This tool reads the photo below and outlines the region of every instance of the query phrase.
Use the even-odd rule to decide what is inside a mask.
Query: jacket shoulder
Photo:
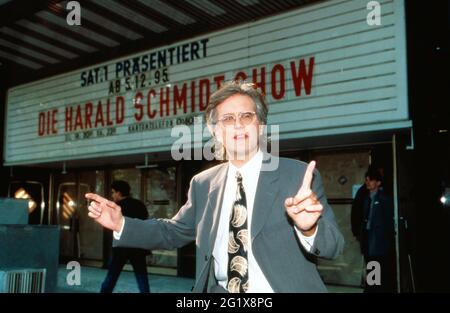
[[[283,171],[289,171],[296,170],[302,172],[300,171],[305,171],[308,165],[307,163],[296,159],[287,158],[283,157],[280,157],[279,160],[280,169]]]
[[[216,176],[219,172],[223,170],[227,167],[227,163],[225,162],[220,164],[219,164],[203,171],[195,175],[192,179],[192,181],[195,181],[199,183],[207,182],[209,181]]]
[[[304,175],[308,166],[308,163],[295,159],[280,157],[279,160],[279,173],[280,177],[285,177],[285,178],[289,177],[293,184],[298,185],[302,183]],[[320,173],[316,167],[314,170],[314,174],[313,185],[316,181],[321,182],[321,177]]]

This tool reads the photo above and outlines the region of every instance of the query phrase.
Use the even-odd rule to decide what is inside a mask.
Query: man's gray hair
[[[205,114],[207,124],[213,125],[217,123],[217,112],[216,107],[229,98],[235,95],[242,95],[250,97],[254,102],[256,106],[256,115],[260,124],[267,125],[268,106],[265,99],[265,95],[260,90],[256,88],[256,85],[252,83],[248,83],[240,81],[231,81],[226,83],[218,90],[211,95]]]

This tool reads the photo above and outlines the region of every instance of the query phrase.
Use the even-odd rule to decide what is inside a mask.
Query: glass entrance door
[[[83,172],[64,174],[59,174],[55,176],[56,216],[56,222],[60,227],[60,255],[65,259],[83,259],[101,261],[103,256],[102,242],[103,238],[102,227],[94,222],[95,221],[88,217],[88,203],[84,196],[88,192],[95,192],[100,194],[104,194],[104,189],[103,185],[104,179],[104,171],[90,171],[88,172]]]
[[[145,188],[145,193],[144,200],[148,210],[150,218],[172,218],[177,213],[178,209],[176,175],[176,166],[169,166],[165,167],[161,166],[153,169],[147,169],[144,176]],[[172,250],[159,250],[153,251],[153,255],[151,264],[154,266],[177,269],[177,249]]]
[[[57,217],[57,222],[60,226],[60,255],[64,258],[79,258],[78,247],[78,230],[77,189],[75,175],[68,175],[66,181],[58,183],[57,191],[56,195],[57,199],[56,203]]]
[[[80,211],[79,218],[79,254],[81,259],[86,260],[96,261],[94,264],[98,262],[102,262],[104,253],[103,248],[103,238],[104,234],[103,227],[88,216],[88,202],[84,196],[86,192],[94,192],[98,194],[105,194],[104,181],[104,171],[100,170],[91,171],[80,172],[78,175],[79,185],[79,204],[76,208]]]

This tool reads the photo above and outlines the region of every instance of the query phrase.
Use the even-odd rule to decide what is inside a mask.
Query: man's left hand
[[[317,226],[317,222],[321,215],[323,210],[323,207],[315,194],[311,189],[311,185],[315,166],[315,161],[311,161],[308,165],[304,177],[302,185],[296,195],[285,200],[285,207],[288,214],[292,219],[299,230],[306,236],[310,236],[314,234]]]

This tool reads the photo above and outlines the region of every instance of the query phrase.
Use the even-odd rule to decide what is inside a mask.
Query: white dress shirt
[[[218,282],[223,288],[227,289],[228,250],[229,230],[229,222],[232,206],[235,198],[237,187],[237,182],[235,177],[237,170],[241,174],[247,202],[247,222],[249,234],[251,234],[252,216],[255,197],[259,176],[262,164],[263,156],[262,152],[258,151],[247,163],[240,168],[238,168],[229,162],[228,170],[221,211],[217,235],[213,251],[213,255],[215,263],[215,275]],[[252,251],[252,243],[249,239],[247,256],[248,258],[249,286],[248,293],[267,293],[274,292],[266,278],[255,258]],[[305,236],[295,228],[302,244],[308,252],[311,250],[317,230],[310,238]]]

